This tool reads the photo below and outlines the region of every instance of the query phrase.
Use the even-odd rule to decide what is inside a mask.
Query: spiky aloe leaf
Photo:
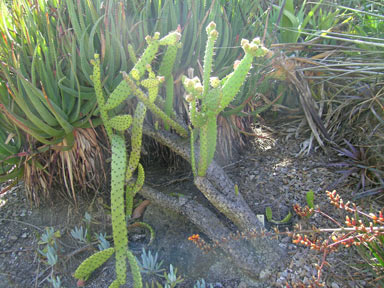
[[[140,269],[137,262],[136,258],[132,253],[131,251],[127,250],[126,251],[126,256],[129,262],[132,276],[134,281],[134,288],[142,288],[142,278],[140,273]]]
[[[137,59],[133,46],[130,44],[128,44],[128,49],[129,57],[133,64],[136,64],[137,63]]]
[[[108,124],[114,129],[118,130],[119,131],[123,131],[127,129],[131,126],[132,120],[132,116],[130,115],[117,115],[109,120]]]
[[[112,224],[116,263],[115,262],[117,279],[121,285],[125,283],[126,279],[126,251],[128,247],[127,231],[125,219],[124,202],[125,168],[126,170],[126,151],[124,138],[118,135],[113,135],[111,139],[112,152],[111,173],[111,208]]]
[[[89,257],[84,261],[83,261],[77,269],[74,274],[75,279],[87,280],[91,273],[99,267],[104,263],[111,257],[115,250],[112,246],[111,248],[106,249],[96,253]]]

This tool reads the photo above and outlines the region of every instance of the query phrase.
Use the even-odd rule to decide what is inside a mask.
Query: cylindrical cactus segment
[[[119,105],[126,99],[130,96],[131,92],[129,87],[125,81],[122,81],[114,90],[109,96],[106,102],[105,107],[106,110],[111,110],[115,108]]]
[[[139,163],[138,164],[138,174],[135,185],[127,185],[126,190],[126,213],[127,217],[132,215],[133,207],[133,200],[138,191],[140,191],[144,183],[145,178],[145,174],[143,166]]]
[[[203,77],[203,92],[202,96],[203,100],[203,102],[208,92],[210,80],[210,75],[211,75],[214,50],[214,44],[218,37],[218,33],[215,29],[216,25],[214,22],[210,22],[212,23],[209,23],[206,29],[208,38],[206,45],[204,58]]]
[[[200,144],[199,159],[198,176],[203,177],[205,176],[209,165],[213,159],[216,148],[217,129],[216,116],[215,114],[211,114],[208,118],[207,122],[204,126],[200,128]]]
[[[126,174],[126,181],[130,180],[139,163],[141,151],[142,139],[142,129],[145,116],[147,108],[142,102],[138,102],[135,112],[132,125],[131,142],[131,151],[129,159],[129,162]]]
[[[205,125],[200,128],[200,140],[199,157],[198,172],[198,176],[203,177],[205,176],[209,163],[207,162],[208,158],[208,144],[209,146],[208,139],[208,125],[205,124]]]
[[[111,211],[112,223],[113,237],[115,249],[115,256],[116,260],[115,263],[117,279],[122,286],[126,281],[126,251],[128,248],[128,243],[126,223],[125,219],[124,202],[125,168],[126,170],[126,150],[124,138],[118,135],[113,135],[111,141],[112,152],[111,171]]]
[[[207,95],[204,107],[205,110],[209,112],[214,112],[216,115],[220,112],[215,112],[220,110],[220,104],[222,96],[222,90],[219,88],[214,88],[210,90],[209,91]]]
[[[94,87],[97,100],[100,112],[100,115],[105,127],[108,137],[111,138],[112,134],[112,128],[107,124],[109,119],[107,110],[105,108],[105,101],[104,94],[101,81],[100,68],[100,62],[99,55],[95,53],[94,58],[96,58],[92,61],[93,67],[93,73],[92,78],[94,83]]]
[[[213,160],[216,149],[217,139],[217,120],[216,115],[212,114],[208,118],[206,126],[207,126],[207,135],[208,139],[207,140],[208,144],[207,161],[208,164],[207,169],[212,160]]]
[[[121,284],[120,283],[118,280],[119,279],[115,279],[110,285],[108,288],[119,288]]]
[[[239,91],[250,69],[253,60],[253,56],[247,52],[243,58],[234,71],[225,82],[222,88],[223,94],[220,105],[221,106],[220,111],[227,107],[234,98]]]
[[[173,110],[174,88],[174,80],[172,72],[175,60],[177,55],[178,45],[172,45],[168,46],[159,68],[159,75],[165,76],[165,84],[166,94],[164,110],[165,114],[170,117]],[[167,130],[169,130],[169,125],[165,124],[164,127]]]
[[[129,128],[132,122],[132,116],[127,114],[128,115],[118,115],[110,119],[108,123],[112,128],[118,131],[123,131]]]
[[[173,31],[175,32],[170,32],[169,34],[165,36],[161,39],[159,40],[159,44],[162,45],[169,45],[167,46],[176,45],[178,43],[181,37],[181,34],[177,31]]]
[[[164,76],[158,76],[158,77],[146,79],[142,80],[140,83],[143,87],[147,88],[149,101],[153,103],[156,100],[158,93],[160,83],[164,82]]]
[[[159,48],[159,41],[155,39],[155,35],[153,38],[148,37],[148,45],[144,52],[140,58],[132,69],[130,73],[130,76],[137,80],[139,80],[144,74],[146,70],[146,65],[151,63],[153,59],[154,59]]]
[[[126,252],[126,256],[128,260],[130,267],[132,276],[134,283],[133,288],[142,288],[142,279],[139,266],[135,257],[132,253],[132,252],[127,249]]]
[[[191,150],[190,148],[191,154],[191,165],[194,178],[195,177],[197,176],[196,173],[195,153],[195,149],[194,143],[195,139],[194,135],[194,131],[191,126],[189,126],[190,134],[190,142]]]
[[[125,75],[124,78],[125,79],[132,90],[133,94],[139,98],[139,100],[143,102],[151,111],[154,114],[159,118],[163,120],[163,121],[174,129],[180,136],[184,137],[188,137],[188,133],[187,130],[178,123],[173,120],[168,116],[153,103],[149,100],[141,90],[136,85],[132,79],[127,75]]]
[[[139,162],[138,167],[138,174],[136,182],[133,188],[133,189],[134,197],[136,193],[140,191],[144,183],[145,179],[145,172],[143,167]]]
[[[114,252],[114,248],[112,247],[98,252],[92,255],[82,262],[75,272],[73,276],[77,279],[83,280],[87,280],[91,273],[99,267],[104,263],[111,257]]]

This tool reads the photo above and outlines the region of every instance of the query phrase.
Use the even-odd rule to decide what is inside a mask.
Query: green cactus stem
[[[159,75],[165,76],[165,84],[166,94],[164,110],[165,114],[170,117],[173,110],[174,88],[174,80],[172,72],[175,60],[177,55],[177,51],[180,45],[171,45],[173,46],[168,46],[159,68]],[[165,124],[164,127],[169,132],[169,125]]]
[[[203,78],[203,90],[202,99],[204,100],[209,90],[210,76],[212,69],[213,56],[214,44],[218,37],[218,33],[216,29],[216,25],[214,22],[210,22],[207,27],[206,30],[208,38],[206,45],[205,53],[204,57]]]
[[[124,138],[118,135],[113,135],[111,140],[112,151],[111,174],[111,206],[112,226],[116,261],[115,263],[117,279],[120,285],[124,284],[126,281],[126,273],[127,269],[126,264],[126,252],[128,248],[128,242],[124,206],[124,190],[125,180],[126,158],[126,151]]]
[[[256,37],[250,44],[248,40],[244,39],[241,42],[242,47],[245,53],[245,54],[234,70],[229,76],[223,85],[222,89],[223,93],[223,96],[220,103],[220,107],[219,111],[224,110],[230,103],[234,98],[239,91],[251,67],[254,57],[261,57],[266,55],[270,51],[260,44],[260,40]]]
[[[191,153],[191,164],[192,170],[194,177],[194,179],[197,175],[196,171],[195,156],[194,142],[195,138],[194,136],[194,132],[191,126],[189,126],[190,133],[190,137]]]
[[[217,122],[216,115],[213,114],[209,116],[206,124],[200,128],[200,154],[199,159],[198,176],[205,176],[209,165],[213,159],[216,148],[217,128]]]
[[[133,208],[133,200],[138,191],[141,189],[144,183],[145,178],[145,174],[143,166],[139,163],[138,164],[138,174],[135,185],[127,185],[126,192],[126,214],[129,218],[132,214]]]
[[[92,272],[98,268],[110,258],[114,252],[115,249],[113,247],[106,249],[96,253],[89,257],[80,264],[80,265],[75,272],[73,276],[77,279],[86,281],[89,277]]]
[[[171,127],[181,136],[185,138],[188,137],[188,131],[178,123],[173,120],[168,116],[153,103],[148,99],[144,93],[126,73],[123,73],[124,79],[127,82],[131,89],[134,95],[138,97],[140,101],[142,101],[145,105],[147,107],[151,110],[152,113],[162,120]]]
[[[112,118],[108,121],[108,125],[112,127],[114,129],[118,131],[124,131],[130,127],[132,122],[132,116],[130,115],[118,115]]]
[[[101,118],[105,126],[106,131],[109,138],[110,140],[111,138],[113,133],[112,132],[112,127],[108,124],[109,118],[107,110],[105,107],[105,99],[102,86],[100,72],[100,62],[99,55],[95,53],[94,58],[96,58],[92,61],[93,67],[93,71],[92,80],[94,83],[94,87],[98,104]]]
[[[141,288],[143,287],[142,282],[142,278],[140,273],[140,269],[138,265],[135,257],[130,250],[126,250],[126,256],[130,265],[131,273],[133,278],[134,284],[134,288]]]
[[[132,125],[131,142],[131,151],[127,170],[126,175],[126,181],[130,180],[139,163],[141,151],[142,139],[142,128],[147,108],[142,102],[138,102],[135,112]]]

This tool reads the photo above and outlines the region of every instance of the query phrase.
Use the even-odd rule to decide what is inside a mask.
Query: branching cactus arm
[[[218,31],[214,28],[216,28],[216,24],[214,22],[210,22],[207,27],[206,30],[208,38],[206,45],[204,60],[203,77],[203,92],[202,97],[203,101],[204,101],[209,89],[210,77],[212,69],[213,58],[214,50],[214,44],[218,37]]]
[[[253,58],[265,56],[270,51],[261,44],[259,39],[255,38],[251,43],[247,40],[243,39],[241,43],[245,54],[243,58],[239,63],[235,63],[233,72],[221,80],[216,77],[210,77],[212,68],[214,44],[218,36],[218,32],[215,30],[216,24],[212,22],[206,28],[208,38],[205,52],[203,78],[203,86],[201,86],[200,80],[196,77],[192,79],[184,77],[183,82],[187,94],[186,99],[189,103],[190,113],[190,120],[195,128],[200,128],[200,142],[198,176],[203,177],[205,176],[209,165],[213,159],[216,148],[217,134],[217,117],[219,113],[225,109],[236,96],[245,80],[248,73],[252,66]],[[201,98],[201,103],[198,102]]]

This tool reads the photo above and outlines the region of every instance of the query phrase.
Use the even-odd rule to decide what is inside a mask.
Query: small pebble
[[[9,238],[10,240],[15,241],[19,238],[18,237],[14,235],[11,235]]]

